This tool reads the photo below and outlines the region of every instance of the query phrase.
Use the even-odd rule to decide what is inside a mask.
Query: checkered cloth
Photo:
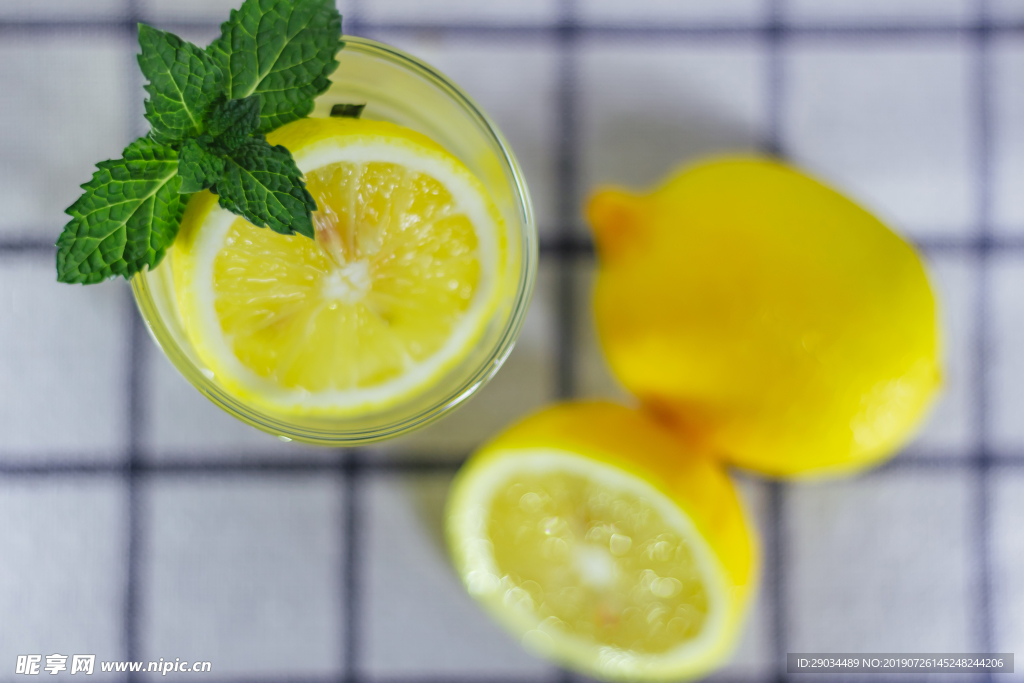
[[[474,446],[516,417],[559,396],[623,396],[604,366],[589,314],[594,255],[578,206],[595,183],[612,182],[643,187],[692,157],[732,150],[776,151],[849,192],[913,239],[923,249],[943,304],[948,389],[924,432],[895,462],[857,478],[826,484],[778,484],[740,476],[740,485],[764,538],[763,589],[733,663],[719,680],[775,680],[788,652],[1024,651],[1024,163],[1024,0],[911,0],[350,0],[343,5],[347,31],[394,44],[438,66],[475,97],[503,128],[524,167],[537,207],[543,252],[537,294],[522,337],[506,367],[479,397],[442,422],[415,435],[357,451],[320,450],[279,441],[230,419],[184,382],[146,335],[124,283],[82,288],[55,283],[52,243],[94,162],[114,156],[144,129],[133,23],[141,19],[205,45],[237,0],[0,0],[0,511],[0,681],[13,680],[16,654],[93,653],[101,660],[209,659],[214,671],[202,680],[580,681],[528,655],[473,605],[447,563],[440,532],[444,492],[459,463]]]

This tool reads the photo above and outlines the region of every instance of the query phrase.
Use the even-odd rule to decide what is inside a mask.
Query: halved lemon
[[[453,560],[469,592],[532,651],[591,675],[610,680],[676,680],[703,675],[722,663],[733,647],[756,580],[757,549],[738,498],[727,475],[715,463],[685,451],[678,440],[643,413],[609,403],[575,403],[547,409],[514,426],[478,451],[458,474],[448,501],[447,532]]]
[[[350,414],[390,405],[419,392],[468,354],[480,336],[496,304],[505,251],[502,220],[483,186],[461,162],[425,136],[390,123],[349,119],[302,119],[272,132],[267,141],[289,148],[319,208],[313,215],[317,239],[281,235],[253,225],[217,205],[217,198],[209,192],[198,193],[190,202],[172,252],[172,268],[179,307],[191,342],[216,378],[235,395],[284,412]]]

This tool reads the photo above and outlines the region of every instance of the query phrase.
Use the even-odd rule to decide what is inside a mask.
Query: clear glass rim
[[[180,347],[167,329],[161,317],[144,273],[132,277],[131,284],[137,306],[152,337],[182,375],[198,390],[216,405],[243,422],[277,436],[313,444],[340,446],[365,444],[397,436],[430,424],[469,398],[493,377],[507,359],[522,328],[531,300],[538,267],[538,240],[531,201],[522,171],[507,141],[492,120],[472,98],[432,66],[396,48],[367,38],[344,36],[346,47],[357,46],[361,51],[383,57],[422,76],[443,91],[474,119],[500,150],[500,159],[511,173],[521,228],[521,264],[515,298],[504,328],[489,355],[468,378],[433,404],[406,417],[372,427],[356,427],[349,429],[315,428],[296,424],[284,418],[267,414],[237,399],[205,376]]]

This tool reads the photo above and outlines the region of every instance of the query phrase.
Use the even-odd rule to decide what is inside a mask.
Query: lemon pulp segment
[[[579,475],[563,472],[545,475],[525,474],[510,480],[492,504],[488,531],[506,601],[517,603],[522,600],[537,614],[542,632],[555,629],[614,648],[642,653],[663,653],[694,638],[706,623],[709,607],[708,594],[689,542],[665,520],[648,498],[629,491],[607,487]]]
[[[317,239],[281,235],[253,225],[206,200],[208,211],[196,210],[195,225],[175,256],[177,289],[187,329],[205,361],[233,392],[280,408],[332,412],[356,411],[397,401],[424,386],[467,353],[482,330],[493,303],[500,264],[497,214],[479,182],[448,153],[377,123],[368,128],[317,122],[308,134],[322,136],[294,155],[319,210],[312,215]],[[296,132],[284,127],[285,138],[296,139]]]
[[[438,351],[468,308],[480,279],[476,237],[470,220],[454,208],[451,196],[436,180],[392,164],[336,163],[307,174],[307,187],[321,208],[313,215],[318,239],[286,238],[236,219],[214,264],[214,287],[218,317],[225,333],[233,340],[233,351],[243,364],[263,377],[273,377],[281,386],[316,391],[374,386],[393,379]]]

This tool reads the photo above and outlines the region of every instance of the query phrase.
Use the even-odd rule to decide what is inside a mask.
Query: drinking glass
[[[503,281],[499,283],[501,299],[477,344],[460,362],[425,389],[393,405],[356,415],[337,416],[282,413],[241,399],[227,391],[201,359],[187,336],[176,302],[171,273],[171,252],[157,268],[134,276],[131,286],[142,316],[154,339],[182,375],[213,403],[244,422],[282,438],[335,446],[353,445],[395,437],[435,421],[475,394],[499,369],[511,351],[527,312],[537,272],[537,239],[531,203],[522,172],[506,140],[485,112],[461,89],[433,67],[393,47],[362,37],[345,37],[346,46],[337,55],[340,65],[332,76],[332,87],[317,99],[313,116],[328,116],[334,103],[367,104],[361,117],[392,122],[426,134],[463,162],[483,183],[501,214],[507,247]]]

